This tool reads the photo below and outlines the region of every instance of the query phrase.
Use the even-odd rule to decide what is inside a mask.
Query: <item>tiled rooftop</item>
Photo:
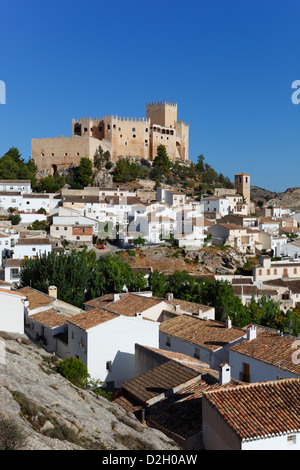
[[[152,399],[170,391],[170,390],[198,377],[199,373],[192,370],[178,363],[172,361],[168,361],[140,375],[121,384],[122,388],[139,402],[144,403],[148,402]]]
[[[300,365],[293,362],[293,354],[296,349],[292,347],[296,340],[297,339],[289,336],[284,336],[263,330],[257,337],[251,341],[243,341],[238,344],[231,346],[230,350],[278,368],[278,375],[280,375],[280,368],[290,373],[300,376]]]
[[[239,386],[234,388],[207,392],[204,396],[207,401],[216,409],[225,421],[241,439],[253,439],[270,435],[278,435],[284,433],[288,433],[300,430],[300,379],[288,379],[271,382],[265,382]]]
[[[29,319],[32,319],[37,322],[40,323],[45,326],[50,328],[54,328],[60,326],[66,325],[69,318],[69,317],[63,314],[59,313],[56,310],[52,309],[48,309],[50,310],[43,311],[29,316]]]
[[[41,306],[42,306],[53,303],[55,300],[55,298],[41,292],[30,287],[25,287],[18,290],[19,293],[23,294],[28,297],[27,298],[29,302],[29,309],[32,310]]]
[[[134,316],[138,313],[142,312],[161,303],[165,299],[144,296],[131,293],[121,295],[121,299],[114,302],[112,294],[111,297],[104,296],[94,300],[87,303],[87,305],[92,306],[101,306],[102,308],[106,308],[110,311],[119,314],[127,316]],[[109,299],[112,299],[110,303]]]
[[[181,389],[174,394],[153,405],[150,410],[149,422],[154,425],[156,424],[162,427],[180,437],[186,439],[200,432],[202,428],[202,397],[204,392],[217,389],[221,387],[216,379],[210,373],[202,375],[201,380],[186,386]],[[225,389],[235,387],[234,382],[221,386]]]
[[[177,316],[160,324],[160,331],[167,335],[176,337],[183,340],[206,348],[210,350],[215,351],[232,342],[240,339],[246,334],[244,330],[236,327],[227,328],[225,323],[212,320],[204,320],[187,315],[183,315]]]
[[[80,314],[75,315],[70,319],[68,319],[68,322],[84,330],[87,330],[94,327],[98,325],[114,319],[118,317],[118,315],[99,308],[95,308],[91,310]]]

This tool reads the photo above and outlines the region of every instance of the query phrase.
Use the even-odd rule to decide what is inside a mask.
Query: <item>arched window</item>
[[[270,275],[271,274],[270,269],[267,269],[267,275]]]
[[[297,268],[294,268],[294,274],[297,274]]]
[[[277,275],[277,269],[274,269],[274,275]]]
[[[262,275],[262,271],[263,270],[259,269],[259,275]]]
[[[283,276],[288,276],[288,269],[286,268],[284,268],[283,272]]]

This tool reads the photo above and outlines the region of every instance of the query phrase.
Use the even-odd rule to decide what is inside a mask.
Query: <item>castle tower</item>
[[[165,101],[162,102],[146,104],[146,115],[147,119],[150,119],[151,123],[165,127],[169,127],[174,128],[176,124],[177,120],[177,104]]]
[[[250,175],[242,172],[234,175],[235,181],[235,186],[236,192],[242,194],[244,198],[246,203],[250,205]]]

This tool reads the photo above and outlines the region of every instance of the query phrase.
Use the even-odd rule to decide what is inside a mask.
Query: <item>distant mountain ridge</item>
[[[279,192],[279,193],[268,190],[255,186],[251,186],[251,198],[255,201],[262,200],[266,203],[272,205],[274,204],[283,207],[291,209],[295,211],[300,211],[300,187],[295,187],[289,188],[284,192]]]

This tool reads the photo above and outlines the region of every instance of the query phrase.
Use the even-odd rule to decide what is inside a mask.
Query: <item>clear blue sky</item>
[[[0,79],[6,83],[6,105],[0,105],[0,156],[13,146],[18,147],[25,161],[30,156],[31,138],[71,136],[73,118],[113,114],[132,117],[144,117],[146,102],[167,100],[178,103],[178,118],[190,124],[190,159],[195,162],[200,153],[214,169],[233,179],[234,174],[243,171],[251,174],[251,184],[279,192],[300,184],[300,105],[294,105],[291,100],[293,80],[300,80],[300,0],[150,0],[91,0],[87,2],[80,0],[10,0],[0,5]]]

